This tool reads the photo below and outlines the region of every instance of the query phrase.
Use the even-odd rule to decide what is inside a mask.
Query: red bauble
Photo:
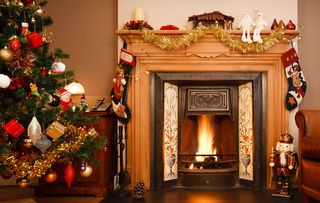
[[[64,174],[64,179],[67,184],[68,188],[70,188],[71,184],[73,181],[75,177],[75,170],[72,164],[72,162],[68,162],[67,166],[65,167]]]
[[[31,5],[33,2],[33,0],[22,0],[23,4],[26,5]]]
[[[47,70],[44,68],[42,68],[41,71],[41,75],[46,75],[47,74]]]
[[[21,45],[19,40],[17,36],[13,36],[9,41],[9,45],[11,50],[12,50],[13,53],[15,53],[20,50]]]
[[[107,152],[108,150],[107,146],[106,148],[105,146],[103,149],[104,152]]]

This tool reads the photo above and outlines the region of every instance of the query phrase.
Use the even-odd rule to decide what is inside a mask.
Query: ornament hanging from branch
[[[27,130],[28,136],[31,140],[33,144],[34,145],[35,145],[37,141],[41,138],[41,128],[40,124],[35,116],[34,115],[31,121],[28,126],[28,129]]]
[[[4,48],[0,49],[0,60],[4,62],[5,63],[10,63],[13,59],[13,53],[6,45]]]
[[[87,163],[85,165],[85,169],[80,171],[80,175],[84,177],[90,177],[92,175],[93,171],[93,170],[92,166]]]
[[[7,75],[1,74],[0,75],[0,88],[4,88],[4,89],[8,87],[9,87],[11,81],[9,77]]]
[[[56,181],[58,176],[56,172],[52,170],[50,170],[50,171],[46,173],[45,178],[45,179],[48,183],[52,183]]]
[[[21,45],[19,40],[17,36],[16,35],[12,36],[9,40],[9,44],[10,48],[14,54],[18,52],[20,49]]]
[[[64,72],[66,68],[66,65],[60,61],[58,62],[54,62],[51,67],[52,74],[53,73],[55,73],[56,74]]]
[[[61,88],[60,91],[60,104],[62,107],[62,111],[66,111],[69,107],[69,105],[72,99],[71,97],[71,93],[64,88]]]
[[[68,187],[69,188],[70,188],[73,181],[75,177],[75,170],[72,164],[72,162],[68,162],[67,166],[65,167],[64,174],[64,179]]]

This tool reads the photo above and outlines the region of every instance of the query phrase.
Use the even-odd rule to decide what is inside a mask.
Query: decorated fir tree
[[[54,163],[62,160],[70,163],[76,159],[80,159],[85,162],[92,161],[93,152],[106,146],[106,140],[92,128],[86,129],[85,122],[93,121],[91,117],[84,117],[85,108],[78,108],[74,109],[70,108],[71,94],[64,86],[74,80],[74,72],[66,69],[61,60],[69,56],[60,49],[51,52],[50,46],[52,45],[51,34],[46,32],[46,27],[53,23],[52,19],[44,14],[43,9],[47,2],[43,0],[0,0],[0,118],[0,170],[2,178],[8,178],[13,175],[17,177],[20,182],[27,182],[31,179],[39,178],[48,172],[52,173],[51,169]]]

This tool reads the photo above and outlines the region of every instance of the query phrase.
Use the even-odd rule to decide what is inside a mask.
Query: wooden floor
[[[40,198],[34,197],[34,192],[32,187],[23,189],[20,189],[16,187],[0,187],[0,203],[58,203],[129,203],[131,202],[136,203],[140,202],[143,203],[290,203],[301,203],[299,192],[295,191],[293,197],[289,199],[273,199],[270,191],[258,191],[243,189],[238,189],[207,191],[176,188],[158,192],[147,192],[144,199],[138,200],[130,196],[123,198],[118,198],[110,196],[103,198],[90,197],[86,196],[66,197],[59,196],[53,197],[44,197]]]

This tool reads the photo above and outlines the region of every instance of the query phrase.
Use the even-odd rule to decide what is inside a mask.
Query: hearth
[[[262,183],[261,175],[265,175],[262,169],[263,160],[259,158],[262,152],[260,147],[253,147],[259,145],[262,134],[261,129],[263,125],[262,112],[263,108],[262,103],[262,73],[213,73],[207,72],[205,73],[155,73],[151,75],[152,80],[151,95],[156,96],[151,100],[154,111],[154,118],[151,122],[151,131],[155,134],[154,147],[151,151],[151,162],[155,164],[151,169],[151,189],[158,189],[166,187],[176,186],[213,189],[218,188],[231,188],[243,185],[255,187],[260,187]],[[247,143],[244,147],[243,130],[247,130],[249,141],[245,137]],[[245,154],[251,157],[245,162],[243,157]],[[245,98],[246,104],[242,103]],[[250,90],[249,95],[246,90]],[[252,121],[254,116],[256,120]]]

